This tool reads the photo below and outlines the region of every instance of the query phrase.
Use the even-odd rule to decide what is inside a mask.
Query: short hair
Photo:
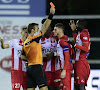
[[[23,31],[28,28],[24,26],[23,28],[22,26],[22,31]]]
[[[58,23],[54,26],[60,28],[63,30],[64,33],[65,29],[65,28],[63,24],[62,23]]]
[[[34,29],[34,26],[39,25],[36,23],[30,23],[28,26],[28,33],[31,33],[32,29]]]
[[[80,19],[78,23],[80,25],[85,28],[86,28],[87,24],[87,21],[84,19]]]

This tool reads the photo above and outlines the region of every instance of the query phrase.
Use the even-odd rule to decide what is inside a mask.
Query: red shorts
[[[23,90],[26,90],[27,86],[27,76],[26,72],[14,70],[11,70],[11,78],[12,86],[12,90],[20,90],[21,85],[23,88]]]
[[[56,82],[54,82],[54,80],[59,79],[60,79],[60,72],[61,74],[60,70],[53,72],[45,71],[48,83],[48,86],[58,87],[60,85],[60,81]]]
[[[90,71],[90,67],[88,62],[87,59],[82,60],[76,61],[75,60],[74,69],[74,83],[75,85],[79,84],[83,84],[87,85],[87,81],[89,77]]]
[[[60,87],[59,86],[60,90],[71,90],[71,71],[73,70],[67,70],[66,73],[66,77],[65,78],[61,80]]]

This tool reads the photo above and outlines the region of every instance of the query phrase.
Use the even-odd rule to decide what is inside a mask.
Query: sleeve
[[[86,52],[89,52],[90,48],[90,38],[88,34],[87,33],[83,33],[80,35],[81,41],[82,39],[83,46],[80,46],[76,44],[75,47]]]
[[[9,48],[14,48],[15,40],[14,39],[8,42],[9,46]]]
[[[63,40],[61,40],[60,43],[60,45],[63,49],[64,59],[65,61],[63,70],[67,70],[70,63],[69,60],[70,62],[70,57],[69,50],[68,43],[67,43]]]
[[[88,32],[84,33],[82,33],[80,37],[83,43],[89,43],[90,42],[90,38],[88,34]]]
[[[26,56],[24,49],[24,45],[21,52],[21,56],[22,55]]]

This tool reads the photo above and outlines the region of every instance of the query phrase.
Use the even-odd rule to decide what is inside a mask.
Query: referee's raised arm
[[[51,6],[50,11],[48,18],[44,23],[41,30],[42,34],[43,35],[44,35],[50,25],[53,18],[53,16],[55,13],[55,9],[56,8],[52,7]]]

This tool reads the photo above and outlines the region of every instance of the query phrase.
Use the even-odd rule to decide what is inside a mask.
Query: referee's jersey
[[[40,31],[38,32],[32,36],[27,36],[29,37],[25,40],[22,53],[24,53],[26,56],[28,62],[28,66],[31,65],[41,64],[42,66],[42,61],[43,61],[42,57],[42,53],[41,44],[39,43],[39,39],[40,40],[42,36],[40,35],[42,35]]]

